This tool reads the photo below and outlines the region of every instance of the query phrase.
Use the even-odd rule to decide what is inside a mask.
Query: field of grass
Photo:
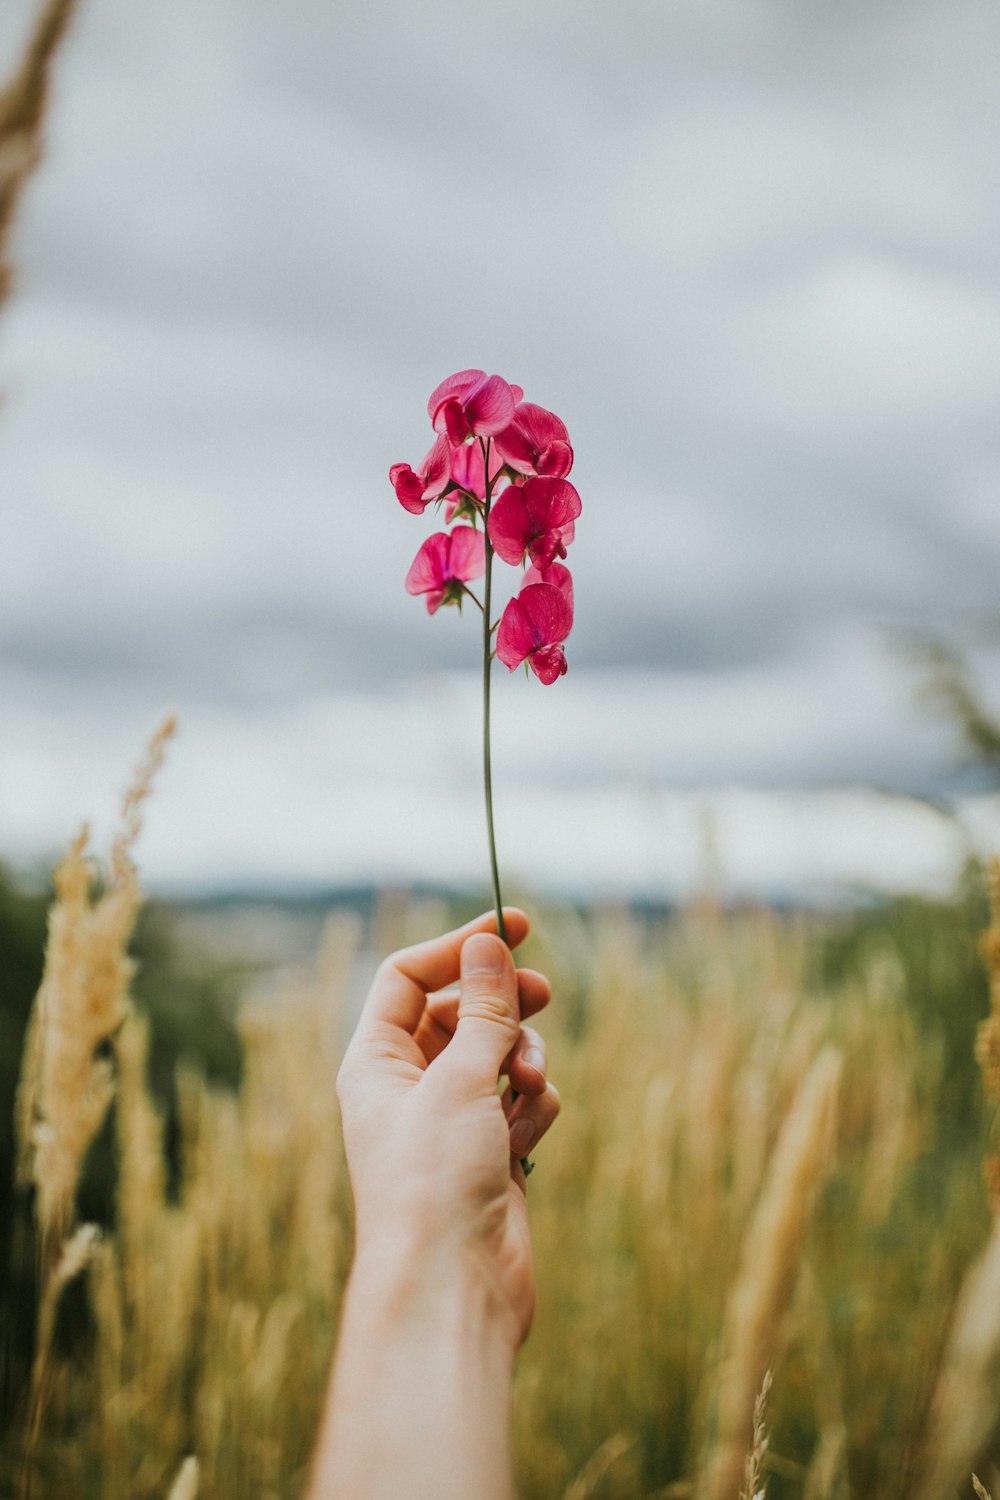
[[[913,900],[858,917],[793,918],[764,910],[727,915],[707,901],[669,919],[641,920],[624,912],[539,911],[527,960],[552,976],[556,998],[544,1026],[565,1108],[530,1181],[540,1292],[535,1328],[519,1362],[515,1392],[517,1468],[523,1498],[739,1497],[758,1391],[771,1370],[762,1471],[770,1500],[924,1500],[972,1492],[973,1467],[990,1487],[1000,1395],[1000,1247],[982,1168],[990,1128],[973,1047],[990,999],[977,945],[986,903],[976,896],[948,907]],[[359,919],[335,914],[312,965],[239,1011],[239,1085],[208,1082],[201,1067],[181,1058],[166,1094],[152,1092],[148,1023],[128,995],[135,979],[127,951],[141,901],[130,852],[150,774],[144,774],[102,881],[78,842],[57,872],[45,974],[27,1041],[19,1104],[21,1203],[33,1202],[40,1284],[34,1371],[2,1444],[4,1491],[113,1500],[194,1495],[281,1500],[301,1492],[351,1250],[350,1213],[333,1084],[359,957]],[[112,1191],[99,1229],[82,1222],[80,1195],[97,1148],[105,1151]],[[427,904],[398,913],[384,944],[439,930],[452,914]],[[979,1055],[990,1068],[990,1031]]]

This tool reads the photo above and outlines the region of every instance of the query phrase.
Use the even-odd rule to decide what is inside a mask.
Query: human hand
[[[551,992],[546,977],[529,969],[516,970],[510,949],[496,935],[492,912],[456,931],[396,953],[380,966],[338,1077],[346,1151],[356,1205],[356,1265],[382,1272],[398,1287],[401,1275],[417,1295],[448,1282],[472,1283],[488,1299],[514,1350],[528,1333],[534,1301],[534,1280],[524,1174],[520,1161],[553,1123],[559,1109],[558,1093],[547,1080],[544,1044],[536,1031],[520,1022],[548,1005]],[[530,926],[524,913],[511,907],[503,913],[511,947],[522,942]],[[497,1089],[501,1075],[509,1080],[502,1099]]]

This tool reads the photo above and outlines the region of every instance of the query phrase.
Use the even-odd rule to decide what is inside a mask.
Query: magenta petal
[[[574,524],[570,522],[564,526],[551,529],[531,541],[528,547],[528,556],[532,565],[539,570],[547,571],[555,565],[555,558],[566,558],[568,545],[574,540],[575,532]]]
[[[515,411],[514,424],[527,435],[537,448],[542,449],[557,440],[568,441],[568,430],[560,418],[550,411],[534,403],[522,402]]]
[[[482,576],[485,571],[485,541],[482,533],[471,527],[459,525],[450,534],[450,552],[447,565],[449,577],[465,583]]]
[[[517,599],[532,631],[536,648],[561,643],[569,635],[573,621],[572,609],[563,593],[552,584],[543,583],[529,585],[521,589]]]
[[[495,445],[506,463],[520,474],[529,475],[534,474],[534,453],[532,447],[525,434],[517,428],[516,422],[512,424],[496,435]]]
[[[391,467],[389,476],[400,504],[409,512],[415,514],[422,514],[427,503],[423,494],[424,486],[420,478],[409,464],[401,463]]]
[[[520,563],[532,532],[531,519],[522,486],[514,485],[504,491],[491,508],[488,525],[489,536],[494,549],[502,560],[513,565]]]
[[[565,425],[555,414],[533,403],[522,402],[517,406],[510,426],[497,436],[497,445],[509,466],[526,475],[539,474],[562,478],[572,467],[573,455]]]
[[[536,651],[529,659],[531,669],[543,684],[550,685],[568,670],[565,655],[560,644],[555,644]]]
[[[542,531],[566,527],[580,515],[583,506],[579,494],[570,482],[561,478],[538,477],[527,479],[522,487],[532,521],[532,531],[539,535]]]
[[[569,473],[572,467],[574,455],[570,444],[561,440],[556,440],[539,452],[536,465],[538,474],[555,477],[562,477]]]
[[[484,466],[482,451],[477,441],[452,449],[451,464],[451,475],[456,484],[481,500],[485,498]]]
[[[557,587],[566,599],[570,607],[571,618],[574,611],[574,592],[571,571],[561,563],[554,562],[542,570],[533,565],[527,569],[524,575],[523,587],[541,583],[546,583]]]
[[[448,377],[436,387],[428,401],[428,413],[435,430],[444,431],[443,419],[439,421],[440,408],[449,400],[457,400],[461,405],[471,391],[486,379],[485,371],[476,369],[471,369],[458,372]]]
[[[470,434],[471,430],[464,407],[458,400],[450,399],[439,408],[439,424],[447,435],[447,439],[452,446],[457,446],[463,443]]]
[[[421,470],[424,485],[423,498],[428,501],[437,498],[451,480],[451,445],[446,435],[442,434],[425,457]]]
[[[481,500],[485,500],[484,466],[482,448],[478,442],[472,441],[452,450],[451,461],[451,476],[456,484]],[[491,446],[489,468],[491,482],[495,482],[503,469],[504,463],[494,444]]]
[[[499,660],[511,670],[515,669],[537,645],[529,619],[519,598],[512,598],[505,608],[497,631],[496,644],[496,653]]]
[[[451,539],[447,532],[433,534],[422,544],[406,576],[405,585],[407,592],[414,595],[440,589],[449,575],[446,571]]]
[[[532,566],[542,571],[547,570],[554,562],[557,557],[566,557],[566,548],[562,543],[560,531],[550,531],[531,541],[527,550]]]
[[[487,436],[498,433],[508,426],[514,413],[515,402],[509,384],[499,376],[492,375],[471,392],[464,402],[466,415],[471,431],[478,435]]]

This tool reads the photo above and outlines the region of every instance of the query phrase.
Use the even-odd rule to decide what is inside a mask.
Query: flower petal
[[[533,403],[521,402],[516,408],[510,426],[497,436],[496,442],[507,463],[520,473],[563,477],[571,470],[574,455],[565,424],[553,413]]]
[[[405,510],[414,514],[422,514],[427,502],[423,496],[424,486],[419,475],[415,473],[411,466],[405,463],[396,463],[390,468],[389,477],[399,501]]]
[[[567,672],[568,668],[562,645],[554,644],[536,651],[529,659],[531,669],[543,684],[550,685]]]
[[[451,397],[439,407],[436,426],[442,428],[450,444],[456,446],[462,444],[471,434],[472,430],[467,419],[464,407],[460,401]]]
[[[525,500],[522,485],[512,485],[503,492],[491,508],[488,524],[488,531],[493,548],[502,560],[513,565],[520,563],[532,534],[532,520]]]
[[[537,460],[536,466],[538,474],[561,477],[569,473],[573,465],[574,453],[571,445],[567,442],[557,439],[540,451]]]
[[[451,445],[446,435],[442,434],[436,441],[426,456],[421,467],[421,473],[423,480],[423,498],[427,501],[437,498],[446,487],[451,477]]]
[[[469,393],[486,378],[485,372],[476,368],[458,372],[448,377],[435,388],[428,401],[428,411],[432,424],[436,431],[444,431],[443,419],[439,421],[439,411],[448,400],[457,400],[461,405]]]
[[[533,567],[543,571],[554,565],[555,558],[564,558],[566,554],[566,542],[572,540],[572,534],[566,539],[563,531],[571,528],[550,530],[531,540],[527,549],[527,554]]]
[[[576,488],[566,479],[548,477],[534,477],[525,480],[522,487],[532,523],[533,535],[541,535],[543,531],[564,528],[577,518],[582,510],[582,503]]]
[[[482,533],[469,526],[459,525],[450,534],[450,552],[447,565],[447,576],[462,582],[468,582],[481,576],[485,571],[485,540]]]
[[[571,571],[561,563],[553,562],[547,568],[541,569],[531,565],[524,574],[523,587],[541,583],[546,583],[557,587],[567,600],[572,615],[574,611],[574,592]]]
[[[456,483],[481,500],[485,500],[484,464],[481,446],[478,442],[472,441],[452,450],[451,463],[451,475]],[[495,444],[491,444],[489,467],[491,482],[495,483],[504,467],[504,461],[497,451]]]
[[[515,402],[510,386],[502,377],[493,374],[470,392],[463,403],[467,420],[471,431],[478,435],[486,436],[498,433],[508,426],[514,414]]]
[[[429,537],[421,546],[406,576],[405,587],[408,593],[415,595],[441,589],[448,576],[446,570],[451,539],[448,532],[440,532]]]
[[[497,631],[496,644],[496,655],[502,663],[512,670],[528,657],[537,645],[530,621],[519,599],[515,597],[510,600],[505,608]]]
[[[517,598],[533,635],[536,649],[559,643],[565,640],[572,628],[573,614],[570,604],[561,590],[550,583],[528,584],[521,590]]]

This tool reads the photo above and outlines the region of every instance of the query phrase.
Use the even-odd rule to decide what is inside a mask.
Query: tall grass
[[[20,65],[0,92],[0,305],[9,294],[13,278],[9,255],[9,238],[16,211],[27,182],[41,159],[43,123],[48,99],[52,63],[72,17],[76,0],[45,0],[29,38]]]
[[[541,1291],[535,1329],[518,1365],[515,1387],[517,1463],[523,1500],[761,1495],[773,1500],[907,1500],[972,1493],[972,1468],[996,1489],[991,1443],[1000,1406],[1000,1262],[977,1134],[955,1138],[944,1027],[914,1022],[901,955],[884,944],[854,976],[819,982],[812,926],[764,911],[727,916],[707,905],[662,922],[641,923],[624,913],[541,912],[529,960],[553,975],[556,999],[545,1026],[565,1108],[530,1185]],[[138,898],[128,853],[155,756],[141,772],[105,886],[97,893],[79,841],[60,868],[46,969],[26,1058],[20,1117],[45,1267],[34,1392],[3,1451],[7,1479],[24,1470],[38,1498],[294,1497],[303,1484],[350,1251],[350,1212],[333,1085],[357,960],[357,924],[342,916],[331,925],[315,965],[242,1011],[243,1078],[237,1091],[214,1089],[188,1064],[177,1071],[178,1137],[168,1154],[148,1081],[148,1029],[128,999],[128,938]],[[113,1093],[118,1162],[115,1221],[102,1232],[76,1224],[73,1188],[86,1142]],[[771,1370],[766,1434],[761,1396]]]

